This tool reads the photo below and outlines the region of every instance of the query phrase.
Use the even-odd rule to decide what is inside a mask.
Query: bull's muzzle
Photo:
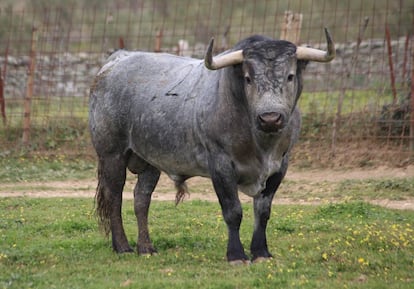
[[[258,116],[258,121],[259,129],[265,132],[269,133],[276,132],[282,129],[285,125],[285,121],[286,117],[281,113],[275,112],[266,112],[259,115]]]

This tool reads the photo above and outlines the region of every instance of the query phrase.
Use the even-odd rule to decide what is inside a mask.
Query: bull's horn
[[[296,53],[297,59],[313,61],[320,62],[329,62],[334,59],[336,53],[335,50],[335,46],[330,34],[327,28],[325,28],[325,32],[327,43],[327,51],[320,50],[306,47],[297,47],[297,49]]]
[[[204,61],[207,68],[211,70],[215,70],[223,68],[229,66],[238,64],[242,62],[243,60],[243,55],[242,50],[239,50],[215,57],[213,58],[212,54],[214,42],[214,38],[211,38],[207,50]]]

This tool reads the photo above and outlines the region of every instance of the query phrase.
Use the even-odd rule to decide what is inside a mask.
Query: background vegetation
[[[59,38],[62,46],[77,51],[96,50],[118,47],[118,37],[123,36],[128,46],[132,49],[152,50],[156,32],[163,28],[163,44],[168,47],[175,45],[180,38],[185,38],[191,46],[199,42],[206,43],[212,35],[220,37],[229,29],[228,40],[231,44],[252,33],[260,33],[279,38],[284,12],[289,10],[303,14],[302,43],[319,43],[324,38],[320,27],[329,27],[337,42],[342,43],[355,40],[363,25],[365,16],[369,18],[366,34],[366,38],[384,38],[384,24],[387,23],[393,38],[413,34],[412,15],[413,6],[411,1],[369,0],[356,0],[341,1],[319,0],[310,1],[294,0],[271,1],[267,0],[233,0],[229,1],[217,0],[176,0],[172,1],[164,0],[147,1],[143,0],[90,0],[68,0],[64,1],[48,0],[3,0],[0,6],[0,40],[5,36],[12,26],[16,31],[9,37],[21,39],[23,46],[8,47],[11,51],[22,49],[28,50],[32,25],[41,30],[46,30],[46,36],[52,39]],[[90,35],[98,40],[95,44],[83,42],[86,35]],[[0,41],[0,52],[4,49],[8,41]],[[98,36],[104,34],[108,36],[104,44]],[[55,27],[49,27],[48,24],[57,21]],[[133,20],[138,17],[139,24]],[[35,17],[25,17],[29,14]]]

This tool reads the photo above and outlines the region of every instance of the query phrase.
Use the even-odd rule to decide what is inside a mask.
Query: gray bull
[[[160,177],[160,172],[165,172],[175,183],[177,190],[176,202],[180,201],[187,190],[185,181],[192,176],[211,177],[228,229],[227,259],[230,263],[249,262],[239,237],[239,229],[242,218],[242,210],[238,195],[238,190],[254,198],[254,230],[250,248],[253,261],[270,258],[266,237],[266,227],[270,214],[272,199],[287,170],[289,153],[299,134],[301,117],[296,105],[302,89],[302,71],[308,61],[328,62],[334,58],[335,50],[329,33],[325,29],[328,46],[327,52],[310,48],[298,47],[288,41],[274,40],[261,36],[253,36],[239,42],[233,49],[212,58],[213,41],[211,41],[204,61],[164,54],[119,51],[111,55],[96,77],[90,93],[89,121],[92,141],[98,156],[97,212],[100,222],[107,234],[112,233],[112,247],[118,253],[133,251],[129,245],[124,230],[121,217],[122,195],[127,168],[139,178],[134,190],[134,208],[138,225],[138,235],[137,250],[139,254],[152,254],[156,252],[150,239],[148,228],[148,213],[152,193]]]

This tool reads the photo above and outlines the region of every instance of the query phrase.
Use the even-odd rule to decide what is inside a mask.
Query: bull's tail
[[[98,183],[95,196],[95,214],[98,220],[99,225],[100,229],[104,232],[107,237],[110,231],[110,223],[111,205],[110,198],[108,198],[107,188],[105,187],[105,183],[103,179],[103,175],[101,162],[99,162],[98,167]]]

